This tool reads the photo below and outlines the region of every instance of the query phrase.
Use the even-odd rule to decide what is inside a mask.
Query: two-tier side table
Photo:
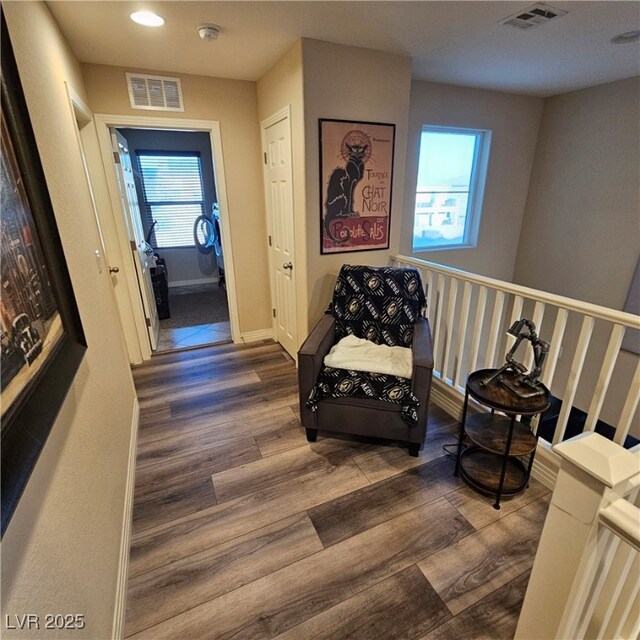
[[[523,387],[524,395],[518,394],[500,380],[516,386],[516,375],[509,371],[502,373],[500,377],[486,384],[482,384],[495,373],[496,369],[483,369],[470,374],[467,381],[454,475],[459,475],[474,489],[486,495],[495,496],[494,508],[499,509],[502,496],[516,494],[524,490],[528,484],[537,444],[537,438],[528,425],[517,420],[518,415],[532,417],[545,411],[550,406],[550,394],[548,389],[540,384],[540,394],[525,397],[528,390]],[[468,415],[469,396],[492,411]],[[467,447],[463,446],[464,437],[473,443]],[[529,456],[526,466],[520,458]]]

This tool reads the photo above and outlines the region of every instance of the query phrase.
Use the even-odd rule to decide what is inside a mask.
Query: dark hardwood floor
[[[409,457],[405,448],[386,443],[321,433],[316,443],[308,444],[298,419],[296,369],[290,358],[272,341],[243,346],[226,345],[160,355],[133,371],[141,407],[125,634],[128,638],[227,640],[411,639],[512,638],[548,505],[548,491],[534,480],[527,491],[503,503],[500,511],[452,475],[454,463],[441,446],[454,441],[458,424],[435,404],[431,406],[426,445],[418,458]]]

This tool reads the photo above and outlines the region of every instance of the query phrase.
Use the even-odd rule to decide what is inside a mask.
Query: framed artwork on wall
[[[0,287],[1,445],[1,531],[3,535],[47,438],[86,349],[86,344],[60,240],[5,21],[2,14],[1,35],[1,150]]]
[[[321,254],[388,249],[389,243],[395,137],[395,124],[319,119],[320,174]]]

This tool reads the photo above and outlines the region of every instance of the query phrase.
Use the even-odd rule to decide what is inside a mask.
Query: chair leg
[[[306,436],[308,441],[311,442],[315,442],[317,439],[317,430],[315,429],[308,429],[307,427],[306,432]]]
[[[408,451],[410,456],[417,457],[419,456],[420,444],[421,443],[408,443]]]

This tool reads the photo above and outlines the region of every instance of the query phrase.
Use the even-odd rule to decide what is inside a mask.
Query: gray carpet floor
[[[216,285],[203,291],[191,292],[169,293],[169,305],[171,317],[160,322],[160,327],[166,329],[196,326],[228,321],[229,315],[226,290]]]

